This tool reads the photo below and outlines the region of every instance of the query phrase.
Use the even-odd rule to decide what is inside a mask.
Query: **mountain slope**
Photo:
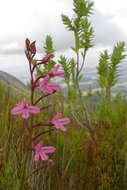
[[[12,92],[16,94],[24,94],[28,93],[28,88],[19,80],[15,77],[3,71],[0,71],[0,85],[6,88],[6,89],[11,91]]]

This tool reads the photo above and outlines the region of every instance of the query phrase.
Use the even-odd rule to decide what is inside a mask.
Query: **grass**
[[[94,131],[94,137],[90,134],[85,126],[81,127],[76,121],[65,102],[61,101],[60,97],[55,95],[47,101],[52,102],[54,106],[49,110],[45,111],[36,118],[36,121],[51,119],[51,116],[59,110],[60,108],[66,117],[68,114],[71,119],[71,123],[68,127],[68,131],[65,133],[60,132],[57,136],[55,132],[48,135],[45,135],[39,139],[45,139],[46,144],[55,146],[57,150],[51,157],[54,161],[53,164],[48,164],[40,161],[32,166],[32,161],[26,162],[26,156],[23,144],[27,139],[27,133],[23,126],[23,122],[20,116],[16,117],[10,115],[10,110],[21,97],[15,98],[8,95],[2,86],[0,89],[1,98],[0,105],[0,114],[1,118],[0,123],[0,190],[35,190],[62,190],[66,188],[68,190],[96,190],[118,190],[127,188],[127,100],[122,96],[116,96],[110,103],[101,98],[99,103],[94,102],[91,104],[88,97],[86,104],[91,122],[91,126]],[[84,121],[84,111],[81,105],[77,106],[75,111],[77,120]],[[43,168],[31,176],[31,171],[38,166]],[[24,174],[30,177],[26,180],[23,178]]]

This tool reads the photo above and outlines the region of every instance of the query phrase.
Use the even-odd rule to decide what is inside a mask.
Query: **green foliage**
[[[88,97],[92,97],[93,93],[92,91],[92,87],[90,85],[86,96]]]
[[[51,36],[49,35],[47,35],[45,41],[43,49],[44,48],[45,55],[52,54],[56,53],[55,52],[54,48],[53,47],[53,41]],[[50,60],[49,64],[44,64],[43,66],[44,72],[48,72],[55,66],[56,62],[52,59],[53,60]],[[37,72],[39,75],[42,71],[42,67],[39,65],[37,68]],[[36,64],[36,60],[35,61],[34,59],[33,64]]]
[[[75,66],[76,64],[74,58],[71,58],[69,63],[70,65],[70,70],[71,78],[74,85],[75,83]]]
[[[73,1],[74,3],[74,9],[73,9],[76,15],[78,15],[78,17],[82,17],[85,16],[86,17],[91,15],[92,14],[93,2],[92,2],[85,0],[75,0]]]
[[[117,83],[117,79],[119,75],[119,65],[124,58],[126,57],[125,52],[125,42],[119,42],[114,46],[112,54],[110,55],[107,50],[100,54],[99,65],[97,68],[99,77],[98,80],[101,87],[102,88],[106,90],[106,96],[110,98],[111,94],[111,88]]]
[[[70,72],[73,71],[73,63],[71,67],[70,68],[70,63],[68,59],[64,56],[60,56],[60,59],[58,61],[60,65],[61,65],[63,70],[64,70],[65,74],[64,79],[67,86],[68,94],[67,98],[71,97],[70,96],[71,84],[71,74],[73,77],[73,74],[75,74]]]
[[[70,81],[71,74],[70,71],[70,65],[68,59],[64,56],[60,56],[60,58],[58,62],[59,62],[59,65],[60,63],[65,73],[65,80],[68,84]]]
[[[83,19],[81,22],[81,27],[82,25],[81,29],[82,27],[80,34],[80,47],[85,49],[85,51],[86,51],[93,46],[93,45],[92,41],[94,32],[93,27],[92,28],[90,21],[89,23],[88,18]]]
[[[74,7],[73,12],[74,10],[74,18],[69,18],[68,16],[64,15],[62,15],[62,19],[63,23],[66,27],[68,30],[73,32],[75,41],[75,46],[71,48],[76,54],[77,61],[76,59],[75,64],[75,75],[74,74],[73,77],[73,81],[75,81],[75,87],[78,91],[79,87],[79,82],[81,79],[82,78],[80,74],[82,71],[84,66],[86,54],[90,47],[91,48],[93,45],[92,41],[93,37],[94,31],[89,20],[89,16],[92,14],[93,2],[89,2],[88,0],[74,0],[73,3]],[[74,75],[75,76],[75,80],[74,77]],[[80,61],[81,60],[83,61]]]
[[[44,50],[46,55],[50,54],[54,54],[55,50],[53,48],[53,41],[51,36],[49,35],[47,35],[45,41]],[[49,64],[44,64],[44,72],[49,72],[55,65],[57,63],[53,60],[51,60]]]
[[[122,60],[126,57],[125,52],[125,42],[120,42],[118,43],[114,46],[112,55],[111,56],[111,62],[110,77],[110,82],[111,86],[115,85],[117,81],[118,73],[118,67]]]
[[[76,83],[77,85],[76,80],[75,64],[76,65],[74,58],[68,59],[64,56],[60,56],[60,59],[58,61],[65,73],[64,79],[67,86],[67,99],[72,100],[76,98],[77,94]],[[80,79],[84,76],[80,75]]]
[[[97,68],[99,76],[98,83],[99,81],[99,84],[101,87],[102,88],[106,87],[108,85],[108,81],[109,69],[109,61],[110,57],[107,50],[106,50],[102,53],[101,53],[99,62],[99,66]]]
[[[76,104],[74,108],[78,114],[75,120],[63,98],[62,100],[57,96],[53,96],[52,100],[48,99],[47,102],[51,101],[55,106],[50,113],[43,111],[43,116],[44,120],[50,120],[52,115],[58,110],[62,109],[65,115],[69,113],[71,121],[66,134],[60,133],[57,135],[53,133],[43,139],[50,144],[56,144],[57,151],[56,152],[55,157],[52,158],[54,161],[53,165],[43,163],[44,168],[37,174],[31,176],[29,180],[24,183],[24,178],[22,179],[23,170],[25,166],[26,171],[29,172],[30,165],[28,163],[25,165],[25,161],[24,150],[22,146],[26,132],[24,128],[23,123],[21,120],[15,118],[9,114],[12,107],[17,101],[16,98],[8,97],[8,94],[2,86],[0,89],[1,98],[0,105],[0,111],[2,119],[0,121],[0,151],[0,170],[0,186],[1,190],[20,189],[26,190],[31,189],[41,189],[43,188],[48,190],[53,189],[61,190],[66,186],[66,190],[75,189],[101,189],[110,189],[114,190],[125,189],[127,188],[127,152],[126,154],[127,146],[127,99],[119,94],[110,102],[100,96],[98,101],[94,100],[91,104],[91,100],[87,98],[87,110],[89,113],[89,118],[91,121],[91,126],[95,134],[94,138],[92,138],[86,129],[85,125],[81,128],[77,120],[78,118],[83,125],[85,115],[82,107],[80,104]],[[42,119],[42,115],[35,119],[38,123]],[[92,93],[90,88],[88,96],[92,97]],[[73,59],[72,62],[72,69],[73,71],[74,64]],[[1,162],[1,156],[5,159]],[[67,58],[63,58],[64,62]],[[37,166],[41,166],[40,162]],[[70,98],[70,105],[72,101]],[[86,98],[82,100],[86,101]]]
[[[62,15],[62,20],[64,24],[69,31],[73,31],[74,29],[72,23],[72,22],[69,18],[68,16],[64,15]]]
[[[53,41],[51,36],[49,35],[47,35],[45,40],[45,44],[44,46],[45,54],[47,54],[45,55],[52,54],[56,51],[53,49]]]

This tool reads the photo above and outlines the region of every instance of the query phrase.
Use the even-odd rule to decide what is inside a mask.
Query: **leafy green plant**
[[[53,40],[51,36],[49,35],[47,35],[45,41],[43,49],[44,49],[44,54],[47,55],[52,55],[56,52],[55,51],[53,47]],[[40,74],[44,71],[45,72],[49,72],[56,64],[56,63],[53,59],[48,61],[49,63],[50,64],[45,64],[42,66],[43,65],[38,65],[36,69],[38,74]],[[32,63],[34,66],[37,62],[37,60],[35,59],[34,60],[33,58]]]
[[[94,31],[89,20],[89,16],[92,14],[93,2],[90,2],[86,0],[74,0],[73,3],[74,7],[73,12],[74,10],[74,16],[73,18],[69,18],[69,17],[63,14],[62,16],[62,20],[67,29],[68,30],[72,32],[73,32],[75,41],[75,46],[71,49],[75,52],[76,56],[76,60],[74,61],[73,59],[73,63],[75,62],[75,74],[73,71],[73,81],[75,84],[77,91],[79,88],[79,82],[82,77],[81,73],[84,67],[86,55],[88,50],[93,46],[92,40],[94,32]]]
[[[112,54],[109,54],[107,50],[106,50],[102,53],[101,53],[98,67],[97,67],[99,78],[98,76],[98,81],[100,86],[105,92],[106,97],[109,99],[111,98],[111,89],[117,82],[119,74],[119,66],[120,64],[126,56],[125,53],[125,42],[119,42],[114,46]]]
[[[51,36],[49,35],[47,35],[45,41],[44,49],[45,55],[52,54],[56,53],[55,52],[55,50],[53,48],[53,40]],[[45,63],[44,67],[44,72],[48,72],[55,66],[56,62],[54,60],[50,60],[49,62],[50,63],[46,65]]]

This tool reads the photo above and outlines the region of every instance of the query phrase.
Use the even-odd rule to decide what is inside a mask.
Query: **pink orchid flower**
[[[40,160],[49,161],[47,160],[51,161],[48,156],[47,154],[50,153],[52,153],[56,151],[56,148],[52,146],[41,146],[45,143],[42,141],[39,142],[39,143],[34,146],[35,154],[33,160],[35,161],[39,160],[40,157],[42,159]]]
[[[64,71],[58,71],[60,67],[60,64],[59,64],[55,66],[54,66],[49,73],[50,74],[56,76],[63,77],[65,73]]]
[[[40,90],[45,91],[46,91],[50,94],[52,94],[54,91],[55,90],[59,89],[61,87],[59,85],[55,83],[51,83],[49,82],[49,78],[50,78],[48,74],[42,81],[38,81],[39,87]]]
[[[35,106],[28,106],[28,105],[25,98],[21,101],[21,103],[16,104],[16,108],[15,106],[11,111],[12,116],[13,115],[22,114],[22,116],[24,119],[28,119],[29,117],[29,113],[35,114],[40,112],[40,108]]]
[[[64,131],[68,130],[64,127],[65,124],[69,124],[70,123],[70,119],[68,118],[61,118],[61,115],[63,115],[59,112],[57,112],[57,113],[54,117],[50,122],[56,126],[54,126],[57,130],[60,129],[63,131]]]

